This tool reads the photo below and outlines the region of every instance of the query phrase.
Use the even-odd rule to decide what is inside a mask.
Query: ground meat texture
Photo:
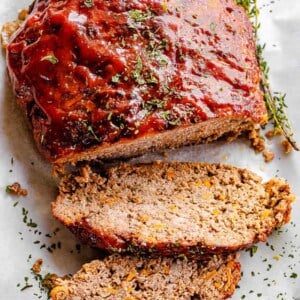
[[[275,155],[271,150],[267,149],[266,148],[263,152],[263,154],[265,162],[269,162],[273,160],[275,156]]]
[[[152,150],[214,140],[224,135],[234,137],[252,128],[254,123],[264,123],[267,119],[265,106],[259,86],[260,79],[251,24],[244,10],[232,0],[203,1],[171,0],[167,1],[145,0],[114,1],[96,0],[90,2],[79,0],[36,0],[31,8],[30,13],[7,47],[7,65],[13,88],[18,101],[32,125],[35,140],[42,154],[52,162],[62,163],[97,157],[106,158],[133,156]]]
[[[83,241],[95,247],[104,248],[111,252],[127,252],[174,256],[183,254],[190,257],[205,258],[213,253],[230,252],[250,247],[256,242],[265,240],[272,230],[287,222],[290,216],[291,202],[296,198],[291,194],[289,185],[283,180],[273,179],[263,185],[261,178],[247,170],[218,164],[182,163],[171,162],[167,163],[160,162],[146,165],[121,165],[101,172],[101,176],[88,168],[80,175],[68,175],[61,181],[59,194],[52,206],[54,216],[64,224]]]
[[[291,153],[293,149],[289,141],[287,140],[283,140],[281,143],[284,151],[286,154],[290,154]]]
[[[214,257],[209,261],[204,263],[175,259],[169,259],[165,258],[153,259],[113,255],[103,260],[96,260],[84,265],[81,270],[70,279],[63,280],[59,279],[56,281],[56,285],[50,294],[53,300],[77,300],[81,299],[90,300],[142,299],[171,300],[190,300],[194,299],[203,300],[219,299],[218,300],[226,299],[232,295],[240,278],[240,266],[234,255],[227,257]]]

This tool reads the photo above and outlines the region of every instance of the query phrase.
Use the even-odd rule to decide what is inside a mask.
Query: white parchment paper
[[[24,300],[45,299],[38,287],[38,283],[29,272],[35,259],[43,258],[43,273],[53,272],[61,275],[76,272],[83,263],[97,257],[98,252],[81,245],[79,250],[78,241],[52,218],[50,211],[50,203],[54,198],[56,190],[56,183],[52,177],[50,167],[37,153],[25,121],[14,101],[5,71],[4,51],[0,57],[0,261],[0,299],[7,300],[20,299]],[[233,299],[262,299],[266,300],[281,299],[287,300],[300,299],[300,199],[293,205],[292,223],[273,234],[269,239],[268,244],[259,244],[257,251],[252,258],[248,252],[241,253],[240,258],[243,270],[243,277]],[[300,0],[259,0],[261,11],[260,19],[261,23],[260,39],[267,44],[265,54],[271,68],[271,83],[274,90],[287,92],[288,112],[293,125],[296,139],[300,142],[300,13]],[[248,146],[247,141],[239,141],[229,144],[219,143],[189,147],[170,152],[170,160],[223,162],[251,169],[266,179],[276,176],[287,178],[295,194],[300,195],[300,153],[284,154],[280,146],[280,140],[267,141],[268,147],[276,152],[276,158],[271,164],[265,164],[261,155],[256,155]],[[15,18],[18,10],[29,5],[32,0],[0,0],[0,25]],[[29,190],[29,195],[24,198],[15,198],[5,193],[5,186],[17,181]],[[159,155],[146,155],[143,160],[166,159]],[[24,277],[28,277],[28,284],[34,286],[23,291],[19,290],[26,285]],[[36,222],[37,227],[27,226]]]

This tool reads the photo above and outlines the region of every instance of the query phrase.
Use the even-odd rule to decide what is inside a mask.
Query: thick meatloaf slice
[[[168,163],[158,162],[152,164],[138,165],[123,165],[108,169],[106,174],[98,175],[86,167],[79,176],[68,175],[62,181],[59,188],[60,192],[52,207],[54,216],[64,224],[83,241],[95,247],[104,248],[111,252],[153,253],[152,255],[185,255],[205,258],[212,253],[230,252],[249,247],[255,242],[264,241],[273,229],[287,222],[290,217],[291,203],[295,197],[291,194],[289,185],[283,180],[273,179],[263,185],[261,178],[248,170],[217,164],[183,163],[172,162]]]
[[[108,1],[104,0],[85,1],[81,0],[36,0],[31,7],[28,17],[12,38],[7,48],[7,65],[13,88],[18,101],[31,123],[36,144],[44,156],[53,163],[73,162],[98,157],[104,159],[135,156],[153,150],[215,140],[221,136],[234,137],[267,119],[265,106],[259,86],[260,74],[256,58],[252,27],[244,10],[232,0],[169,0],[165,1],[147,0]]]
[[[137,299],[146,300],[190,300],[194,299],[203,300],[217,300],[226,299],[232,295],[241,276],[240,271],[240,264],[236,260],[235,255],[227,257],[214,257],[208,262],[200,262],[166,258],[153,259],[132,257],[127,256],[123,257],[114,255],[102,260],[96,260],[84,265],[81,270],[70,279],[58,279],[56,283],[58,285],[51,291],[51,296],[53,300],[100,300],[104,299],[113,300]]]

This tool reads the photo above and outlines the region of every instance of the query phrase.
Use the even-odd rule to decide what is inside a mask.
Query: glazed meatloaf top
[[[148,0],[133,1],[105,0],[84,1],[80,0],[36,0],[31,7],[29,16],[14,36],[7,48],[7,61],[9,73],[17,99],[32,124],[37,145],[46,158],[53,162],[91,157],[85,154],[98,147],[137,139],[214,119],[244,119],[262,124],[266,119],[266,112],[259,86],[260,79],[251,24],[244,10],[232,0],[170,0],[166,1]]]
[[[136,299],[145,300],[219,300],[226,299],[232,295],[241,276],[240,267],[235,255],[211,258],[209,262],[205,262],[187,261],[179,259],[157,258],[159,259],[140,258],[127,256],[121,257],[117,255],[113,255],[102,260],[96,260],[84,265],[81,270],[70,279],[58,279],[56,285],[50,293],[52,300],[132,300]]]

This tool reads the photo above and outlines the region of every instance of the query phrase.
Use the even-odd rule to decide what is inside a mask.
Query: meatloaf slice
[[[83,169],[82,175],[68,175],[62,181],[59,188],[60,192],[52,207],[54,216],[64,224],[83,241],[88,243],[92,246],[106,249],[111,252],[153,253],[151,255],[180,255],[195,256],[204,258],[213,253],[230,252],[246,248],[259,241],[264,241],[273,229],[287,222],[290,217],[291,203],[295,197],[291,194],[289,185],[283,180],[273,179],[263,185],[261,178],[248,170],[217,164],[185,163],[173,162],[167,163],[157,162],[152,164],[136,165],[122,165],[108,169],[105,174],[99,175],[88,168]]]
[[[252,27],[245,11],[232,0],[170,0],[166,1],[148,0],[95,0],[91,1],[75,0],[35,0],[30,9],[29,16],[13,36],[7,48],[7,66],[14,91],[18,101],[31,123],[36,144],[43,155],[53,163],[73,162],[97,157],[105,159],[134,156],[153,150],[215,140],[223,136],[234,137],[267,120],[266,108],[259,88],[260,76],[255,50]]]
[[[200,299],[198,300],[226,299],[232,295],[241,276],[240,271],[240,265],[236,260],[235,255],[227,257],[214,257],[208,262],[200,262],[166,258],[153,259],[132,257],[127,256],[123,257],[114,255],[102,260],[96,260],[84,265],[81,270],[70,279],[57,279],[56,285],[51,293],[52,300],[100,300],[104,299],[113,300],[135,299],[162,300],[185,300]]]

